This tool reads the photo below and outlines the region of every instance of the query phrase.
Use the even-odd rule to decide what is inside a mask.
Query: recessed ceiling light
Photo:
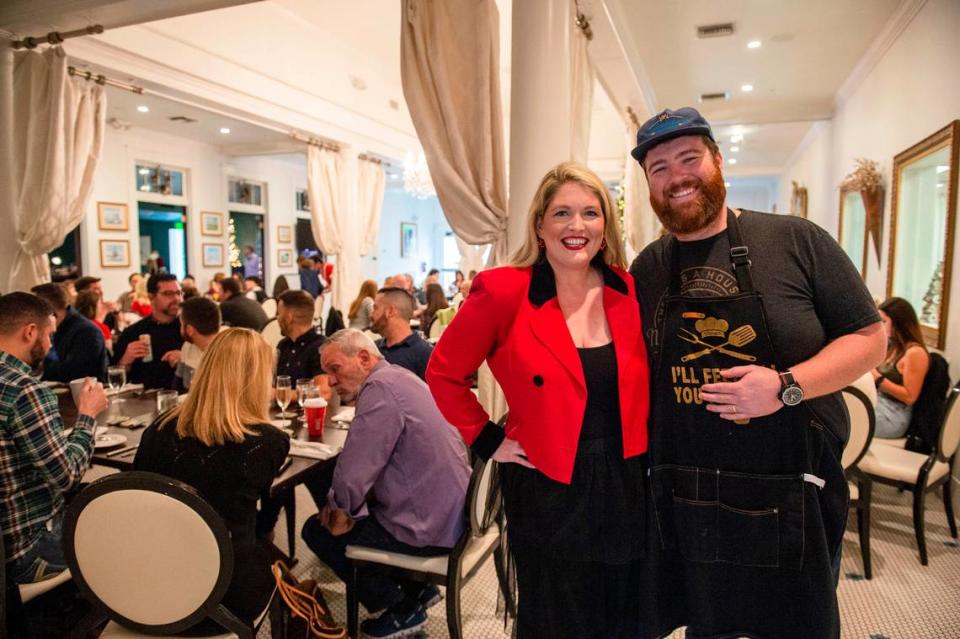
[[[146,113],[150,111],[149,107],[145,105],[141,105],[137,106],[137,111],[142,113]]]
[[[227,127],[222,127],[218,130],[222,134],[229,134],[231,131],[231,129]]]
[[[740,150],[739,146],[731,146],[730,149],[731,152],[735,153],[739,151]]]
[[[745,84],[741,86],[741,91],[745,92],[749,92],[753,91],[753,87],[754,88],[752,84]]]
[[[759,40],[753,40],[747,43],[747,47],[750,49],[757,49],[761,47],[763,43]]]
[[[730,158],[729,160],[728,158],[728,163],[732,165],[736,164],[737,162],[736,158]]]
[[[732,185],[731,184],[729,181],[725,181],[724,184],[725,187],[728,188]]]

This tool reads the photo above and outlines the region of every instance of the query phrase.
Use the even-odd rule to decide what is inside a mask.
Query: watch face
[[[782,402],[787,406],[795,406],[803,400],[803,390],[798,386],[791,386],[784,389],[781,396]]]

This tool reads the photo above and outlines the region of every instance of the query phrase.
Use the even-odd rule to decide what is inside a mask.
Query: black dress
[[[639,562],[644,552],[643,520],[644,516],[643,462],[641,456],[623,460],[620,408],[615,348],[612,343],[599,347],[578,349],[587,387],[587,401],[571,483],[567,485],[553,480],[536,470],[513,464],[503,464],[503,490],[511,552],[516,565],[519,592],[518,639],[623,639],[639,636]]]
[[[156,422],[144,431],[134,463],[134,469],[158,473],[184,482],[193,487],[220,514],[231,533],[234,555],[234,569],[232,581],[222,603],[242,620],[250,623],[263,611],[274,585],[270,567],[270,554],[263,542],[258,542],[255,533],[257,501],[270,487],[289,450],[289,437],[268,423],[249,428],[256,434],[247,436],[243,442],[210,447],[192,438],[179,438],[174,421],[160,429]],[[208,620],[190,634],[215,634],[223,630]]]

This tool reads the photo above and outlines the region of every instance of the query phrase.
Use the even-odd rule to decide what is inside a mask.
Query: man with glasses
[[[158,388],[167,389],[173,387],[176,369],[180,361],[183,341],[178,315],[182,298],[182,293],[176,276],[168,273],[153,274],[148,281],[147,290],[152,307],[152,314],[125,329],[118,339],[114,351],[117,365],[126,367],[128,371],[127,379],[134,383],[142,383],[145,389]]]

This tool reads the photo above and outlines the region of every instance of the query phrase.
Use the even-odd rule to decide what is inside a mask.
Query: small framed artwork
[[[201,234],[208,236],[222,236],[223,232],[223,214],[218,212],[201,212]]]
[[[129,227],[128,207],[125,203],[97,202],[98,216],[98,226],[99,230],[114,231],[127,231]]]
[[[417,229],[415,223],[401,222],[401,228],[400,232],[401,238],[401,257],[412,257],[417,255]]]
[[[288,225],[277,225],[277,239],[278,243],[286,244],[291,243],[292,239],[292,227]]]
[[[100,256],[101,266],[105,268],[116,267],[130,267],[129,240],[100,240]]]
[[[224,262],[223,249],[223,244],[203,243],[202,246],[202,262],[204,267],[216,267],[223,266]]]
[[[278,249],[277,254],[277,263],[279,267],[292,267],[294,262],[294,253],[293,249]]]

